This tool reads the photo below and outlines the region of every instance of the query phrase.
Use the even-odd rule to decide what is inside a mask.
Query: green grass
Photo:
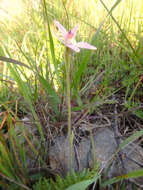
[[[12,131],[14,126],[12,119],[18,120],[26,115],[30,113],[32,118],[35,122],[39,132],[41,141],[45,143],[46,135],[42,126],[42,122],[47,122],[45,118],[49,118],[50,123],[54,124],[57,122],[67,120],[67,110],[65,101],[66,93],[66,76],[64,60],[64,52],[65,48],[57,39],[54,34],[55,29],[52,21],[57,20],[61,23],[68,29],[74,27],[76,23],[80,24],[77,36],[77,41],[86,41],[96,46],[98,51],[81,50],[79,54],[73,53],[71,57],[71,86],[72,112],[87,110],[92,114],[98,108],[108,102],[110,102],[110,98],[113,94],[122,92],[122,106],[124,110],[135,108],[141,104],[143,95],[142,92],[142,82],[143,36],[143,4],[142,0],[118,0],[113,4],[112,0],[107,1],[85,0],[83,5],[83,0],[61,0],[51,1],[41,0],[38,9],[32,8],[32,4],[25,0],[22,14],[17,16],[8,16],[4,19],[0,19],[1,26],[0,31],[0,38],[1,42],[0,51],[0,56],[8,57],[26,64],[30,68],[12,63],[0,63],[0,111],[8,113],[6,120]],[[25,153],[13,131],[11,133],[11,150],[15,150],[13,139],[14,138],[17,144],[23,164],[22,169],[19,165],[19,160],[14,152],[9,150],[6,142],[2,138],[0,142],[1,149],[1,158],[3,164],[0,164],[0,172],[10,180],[21,188],[29,188],[31,181],[28,181],[28,176],[25,159]],[[131,173],[127,176],[123,176],[103,183],[103,187],[129,177],[136,177],[143,174],[140,171],[135,173]],[[143,113],[140,109],[133,112],[143,121]],[[41,107],[44,112],[42,120],[39,115],[39,111]],[[39,159],[44,166],[45,161],[41,155]],[[137,136],[136,135],[128,139],[130,143]],[[35,155],[38,154],[32,146],[31,148]],[[0,125],[3,121],[3,116],[0,120]],[[14,168],[14,157],[16,160],[16,164]],[[99,106],[93,102],[99,102]],[[17,114],[16,109],[21,114]],[[30,146],[30,141],[27,141]],[[18,107],[16,107],[18,101]]]

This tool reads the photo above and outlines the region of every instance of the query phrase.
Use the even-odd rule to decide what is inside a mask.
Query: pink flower
[[[77,52],[80,52],[80,48],[84,48],[94,50],[98,49],[96,47],[91,45],[86,42],[76,42],[75,38],[78,28],[78,24],[71,30],[67,32],[65,28],[57,21],[54,21],[55,26],[57,27],[60,32],[62,36],[57,36],[60,41],[67,47],[72,49],[73,50]]]

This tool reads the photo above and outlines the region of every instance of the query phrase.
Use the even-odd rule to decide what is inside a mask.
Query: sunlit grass
[[[78,22],[80,26],[78,34],[78,38],[86,41],[87,39],[91,40],[94,34],[102,21],[106,19],[104,23],[103,27],[108,30],[112,30],[113,38],[116,35],[118,39],[119,33],[118,27],[117,27],[112,20],[107,17],[107,12],[100,1],[92,0],[89,1],[85,0],[83,4],[81,0],[78,1],[74,0],[64,1],[60,0],[52,1],[52,0],[47,2],[48,8],[48,14],[52,27],[52,21],[56,19],[60,21],[66,27],[72,28]],[[32,4],[33,1],[26,1],[20,1],[12,0],[15,2],[9,1],[1,1],[1,7],[5,7],[7,12],[5,16],[1,15],[1,21],[2,25],[1,30],[0,38],[2,43],[6,43],[6,36],[11,36],[13,40],[15,40],[20,43],[22,43],[22,47],[29,51],[33,51],[29,54],[36,56],[34,50],[39,47],[38,41],[42,40],[41,35],[43,22],[40,15],[34,12],[34,3]],[[143,28],[143,2],[140,0],[135,1],[133,0],[128,0],[124,1],[121,1],[117,7],[113,10],[112,14],[115,18],[119,24],[126,32],[127,37],[133,41],[134,45],[139,42],[136,38],[139,32],[142,32]],[[114,5],[115,1],[110,0],[105,2],[105,3],[109,10]],[[36,40],[35,47],[31,47],[31,41]],[[12,47],[13,50],[17,52],[17,48]],[[60,46],[55,49],[57,53],[58,51]],[[30,13],[29,9],[30,5],[32,12]],[[6,22],[10,19],[10,24]]]
[[[6,19],[10,20],[14,17],[16,16],[20,16],[22,14],[24,6],[23,8],[23,4],[24,5],[22,1],[23,0],[20,0],[16,1],[18,0],[13,0],[9,1],[1,0],[0,3],[0,13],[1,19]]]

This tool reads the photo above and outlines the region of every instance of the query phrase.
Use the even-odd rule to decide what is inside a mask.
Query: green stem
[[[72,51],[68,48],[66,48],[65,55],[66,73],[66,77],[67,93],[67,98],[68,114],[68,130],[69,146],[69,168],[73,167],[72,166],[72,141],[71,126],[71,99],[70,84],[70,51]]]

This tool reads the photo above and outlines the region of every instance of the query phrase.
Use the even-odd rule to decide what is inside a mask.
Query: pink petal
[[[79,25],[78,24],[69,32],[71,32],[73,36],[71,37],[74,39],[76,35]]]
[[[84,48],[94,50],[98,49],[96,47],[91,45],[86,42],[78,42],[77,44],[76,42],[76,46],[79,48]]]
[[[80,49],[76,46],[72,44],[65,44],[66,46],[70,48],[76,52],[80,52]]]
[[[61,32],[64,37],[66,36],[67,32],[65,28],[57,21],[54,21],[54,23],[58,28],[60,32]]]

